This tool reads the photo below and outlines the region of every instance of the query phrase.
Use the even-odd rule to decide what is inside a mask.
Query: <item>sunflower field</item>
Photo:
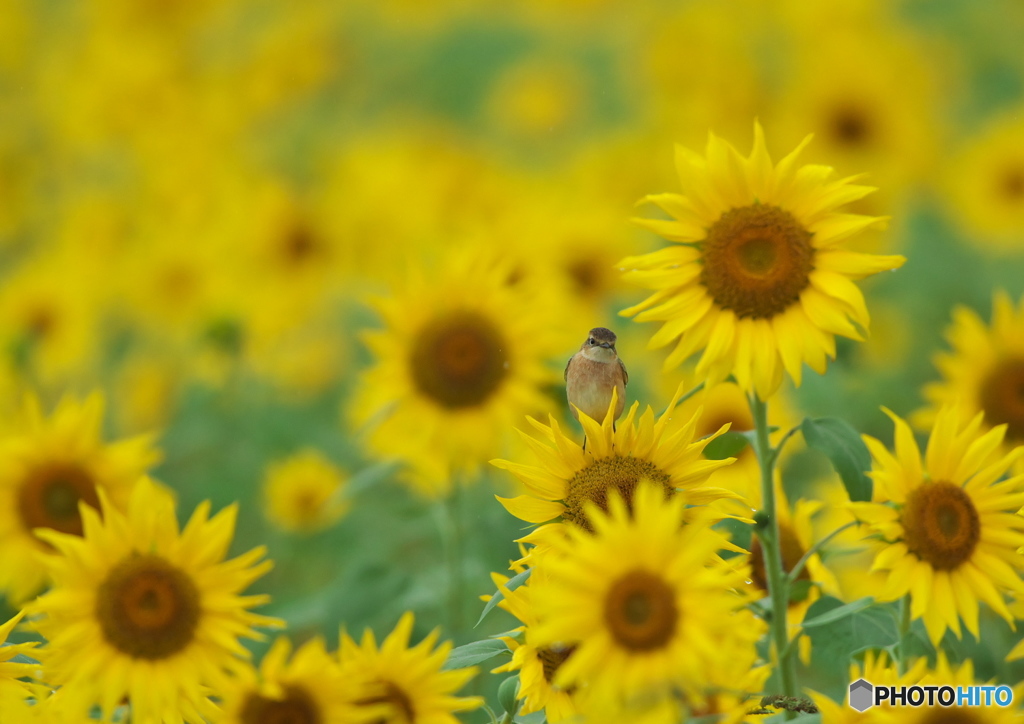
[[[511,724],[850,723],[981,724],[1024,720],[1024,7],[1019,0],[679,0],[513,0],[505,4],[456,0],[0,0],[0,724]]]

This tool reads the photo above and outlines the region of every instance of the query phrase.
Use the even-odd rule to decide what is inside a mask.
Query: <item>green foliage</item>
[[[870,501],[872,493],[872,482],[865,472],[871,469],[871,458],[866,446],[854,428],[846,421],[834,418],[805,418],[800,428],[808,446],[826,455],[841,478],[851,501]]]

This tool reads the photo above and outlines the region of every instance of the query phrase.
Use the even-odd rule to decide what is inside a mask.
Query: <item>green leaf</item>
[[[789,586],[789,599],[791,603],[801,602],[807,599],[811,589],[814,587],[814,582],[810,580],[797,580]]]
[[[474,628],[479,625],[493,608],[504,599],[504,594],[497,590],[485,606]],[[527,581],[530,575],[532,569],[526,569],[526,570],[512,578],[503,586],[510,591],[514,590]]]
[[[713,460],[721,460],[732,457],[738,456],[750,442],[749,434],[744,432],[736,431],[729,431],[708,442],[703,453],[706,458]]]
[[[844,605],[841,605],[828,611],[804,620],[802,624],[803,629],[826,625],[852,615],[869,607],[875,603],[874,599],[870,597],[865,597]],[[808,615],[810,615],[812,609],[808,609]]]
[[[499,687],[497,696],[499,704],[505,712],[514,716],[520,706],[517,697],[519,682],[518,676],[512,676],[503,681]]]
[[[872,496],[872,480],[865,474],[871,467],[870,453],[855,429],[843,420],[835,418],[805,418],[800,428],[808,446],[826,455],[841,478],[851,501],[870,501]]]
[[[445,669],[451,669],[467,667],[487,660],[507,651],[508,649],[505,643],[498,639],[486,639],[480,641],[476,641],[456,648],[451,651],[443,667]]]

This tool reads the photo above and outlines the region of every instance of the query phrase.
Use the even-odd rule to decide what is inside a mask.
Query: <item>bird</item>
[[[617,401],[612,424],[621,416],[625,403],[625,387],[628,382],[628,374],[625,364],[618,356],[615,345],[617,338],[614,332],[604,327],[596,327],[591,330],[578,351],[569,359],[564,372],[567,397],[574,417],[579,420],[579,411],[600,422],[604,420],[610,405],[613,390],[617,390]]]

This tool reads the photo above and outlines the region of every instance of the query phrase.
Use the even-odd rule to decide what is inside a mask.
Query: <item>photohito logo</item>
[[[849,685],[849,705],[860,713],[876,705],[920,707],[920,706],[963,707],[1000,706],[1005,708],[1013,703],[1013,690],[1005,685],[990,685],[962,686],[937,685],[891,686],[874,685],[863,679],[859,679]]]

